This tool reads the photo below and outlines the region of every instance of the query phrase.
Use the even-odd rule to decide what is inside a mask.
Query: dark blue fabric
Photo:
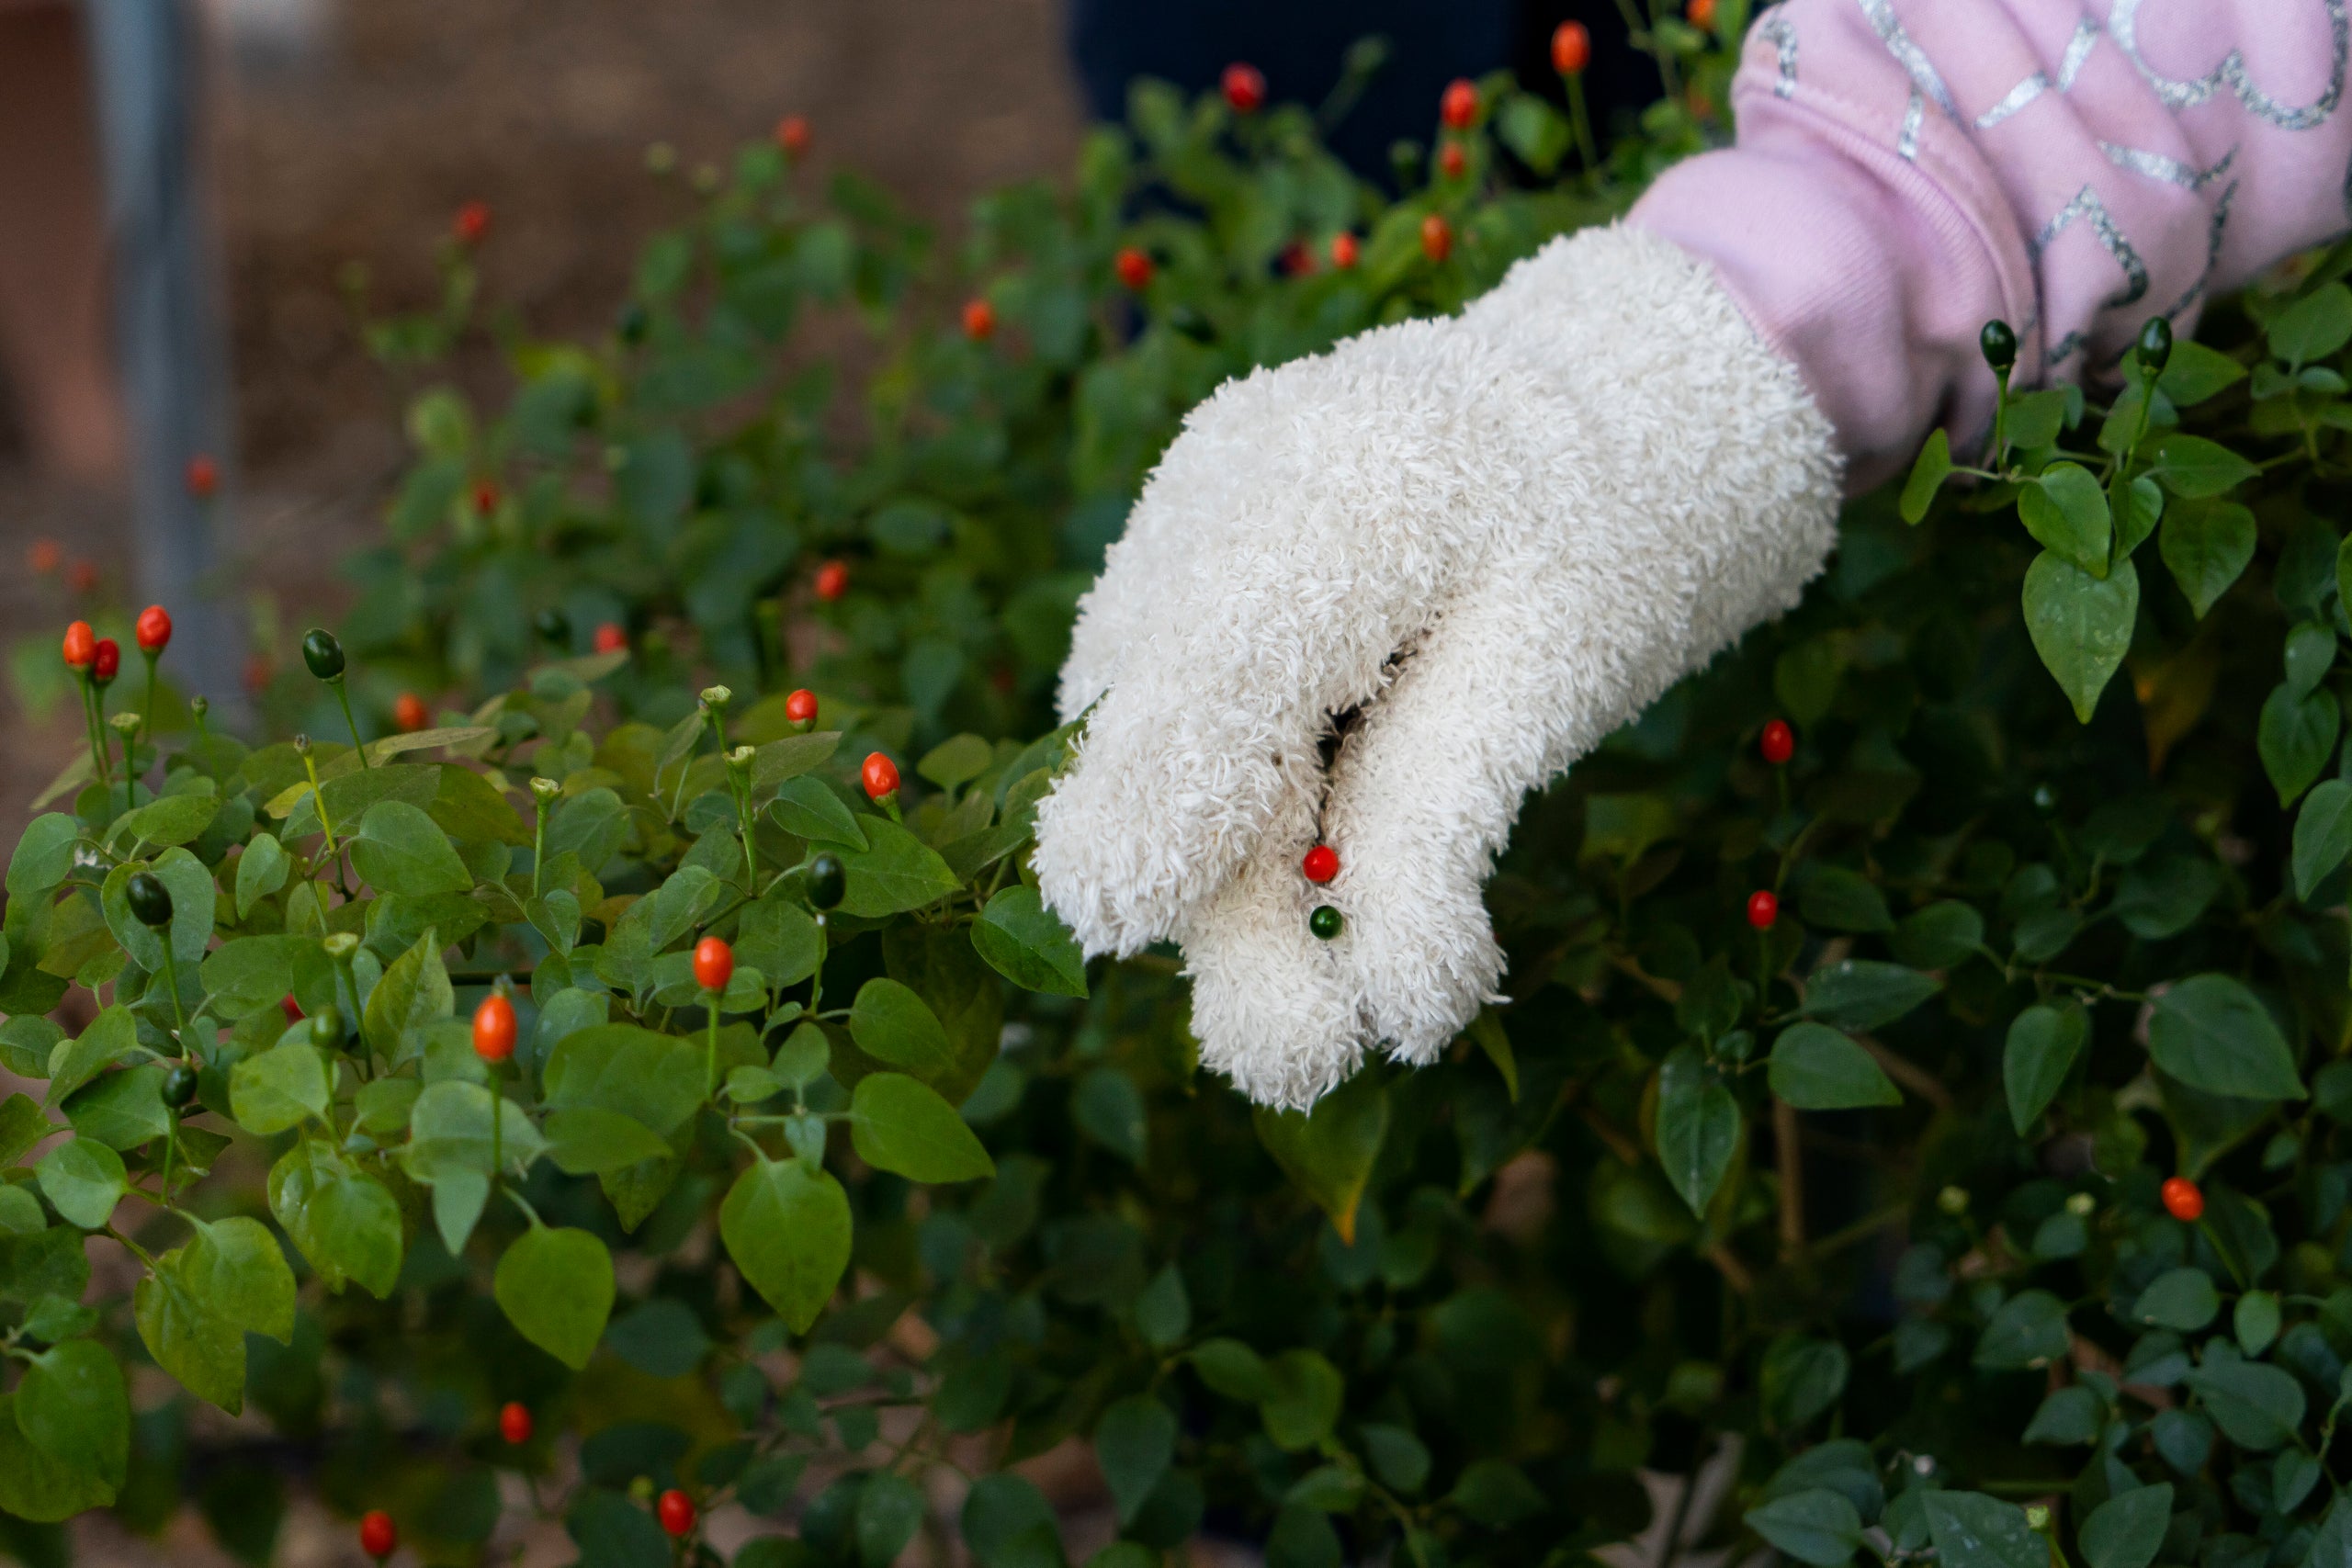
[[[1654,67],[1627,45],[1625,23],[1612,0],[1070,0],[1069,42],[1093,118],[1123,119],[1128,84],[1138,76],[1156,77],[1193,92],[1215,86],[1227,64],[1246,61],[1265,73],[1270,99],[1319,106],[1337,83],[1349,45],[1375,34],[1390,44],[1387,61],[1329,138],[1333,149],[1362,176],[1389,185],[1388,149],[1400,139],[1430,145],[1435,136],[1439,99],[1447,82],[1509,67],[1525,86],[1560,103],[1565,94],[1548,59],[1552,28],[1569,17],[1583,21],[1593,36],[1594,60],[1586,83],[1597,130],[1606,141],[1611,121],[1647,104],[1659,91]]]
[[[1332,147],[1359,173],[1385,180],[1388,147],[1400,138],[1430,142],[1443,86],[1456,76],[1476,76],[1509,62],[1517,0],[1070,0],[1070,44],[1091,114],[1098,119],[1122,119],[1129,81],[1149,75],[1194,92],[1216,85],[1227,64],[1246,61],[1265,73],[1270,99],[1318,106],[1340,79],[1342,58],[1350,44],[1374,33],[1389,39],[1392,51],[1369,90],[1331,135]]]

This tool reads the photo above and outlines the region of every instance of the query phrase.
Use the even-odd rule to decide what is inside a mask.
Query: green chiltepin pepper
[[[811,907],[820,911],[829,911],[840,905],[845,896],[846,886],[845,869],[842,861],[832,853],[820,853],[811,861],[807,873],[807,894]]]
[[[2173,346],[2174,336],[2171,325],[2164,317],[2153,317],[2143,325],[2135,345],[2135,355],[2142,367],[2150,377],[2161,374],[2168,362]]]
[[[301,650],[306,666],[314,677],[324,682],[339,681],[344,676],[346,661],[344,650],[338,639],[323,628],[311,628],[303,637]]]
[[[174,915],[174,904],[169,889],[159,877],[149,872],[135,873],[129,880],[125,888],[126,900],[133,916],[149,928],[162,928],[170,925]]]
[[[301,647],[305,664],[313,676],[333,687],[344,712],[362,768],[372,766],[351,708],[344,679],[346,664],[345,652],[338,639],[325,629],[313,627],[304,635]]]
[[[167,1108],[177,1111],[192,1101],[198,1087],[198,1074],[194,1066],[182,1061],[168,1069],[161,1086],[161,1096]]]
[[[1323,905],[1316,908],[1309,916],[1309,930],[1319,940],[1329,941],[1340,934],[1344,925],[1343,917],[1335,907]]]
[[[2005,372],[2013,367],[2017,357],[2018,343],[2014,331],[2007,322],[1996,319],[1986,322],[1980,333],[1980,350],[1988,366],[1996,372]]]
[[[331,1004],[324,1007],[310,1020],[310,1036],[314,1043],[324,1045],[339,1044],[344,1035],[344,1026],[338,1008]]]

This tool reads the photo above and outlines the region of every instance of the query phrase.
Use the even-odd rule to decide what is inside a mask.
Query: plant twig
[[[1805,1247],[1802,1158],[1797,1115],[1793,1108],[1777,1098],[1771,1102],[1779,1181],[1778,1218],[1782,1259],[1794,1260]]]

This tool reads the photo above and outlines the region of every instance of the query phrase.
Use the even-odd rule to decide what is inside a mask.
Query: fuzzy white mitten
[[[1376,329],[1321,355],[1233,381],[1195,410],[1152,476],[1080,615],[1059,693],[1066,717],[1092,707],[1071,767],[1040,807],[1035,865],[1044,895],[1091,953],[1130,953],[1171,936],[1184,948],[1203,1059],[1260,1102],[1302,1107],[1350,1074],[1374,1043],[1411,1063],[1430,1061],[1494,993],[1503,966],[1480,892],[1524,796],[1757,622],[1791,606],[1831,549],[1840,473],[1830,433],[1795,368],[1768,349],[1707,271],[1668,241],[1621,226],[1552,243],[1457,318]],[[1337,850],[1341,870],[1327,888],[1306,880],[1300,860],[1319,840]],[[1345,916],[1340,935],[1317,941],[1307,917],[1326,901]],[[1319,749],[1348,711],[1360,709],[1327,773]]]

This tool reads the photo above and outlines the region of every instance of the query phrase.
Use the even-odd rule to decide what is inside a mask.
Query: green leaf
[[[2352,1499],[2339,1493],[2319,1526],[2305,1561],[2305,1568],[2352,1568]]]
[[[165,1069],[158,1064],[149,1063],[103,1075],[68,1100],[62,1109],[79,1135],[124,1152],[167,1135],[172,1121],[160,1095]]]
[[[1279,1448],[1294,1452],[1313,1448],[1331,1433],[1342,1407],[1346,1385],[1340,1374],[1325,1357],[1310,1349],[1291,1348],[1265,1361],[1268,1392],[1261,1399],[1261,1413],[1267,1434]]]
[[[2275,1366],[2209,1354],[2205,1365],[2191,1370],[2185,1380],[2224,1436],[2239,1447],[2258,1452],[2278,1449],[2292,1441],[2306,1411],[2304,1391],[2291,1374]]]
[[[1121,1526],[1130,1525],[1172,1461],[1179,1428],[1176,1416],[1162,1401],[1148,1394],[1134,1394],[1113,1403],[1105,1408],[1095,1427],[1094,1441],[1098,1462],[1111,1491]]]
[[[318,954],[319,943],[315,937],[276,934],[235,937],[204,956],[200,969],[201,981],[208,994],[208,1007],[230,1018],[241,1017],[262,1007],[275,1005],[296,989],[297,964]]]
[[[1849,959],[1817,969],[1807,978],[1804,1010],[1807,1015],[1839,1029],[1861,1032],[1876,1029],[1905,1016],[1941,989],[1941,983],[1932,976],[1900,964]]]
[[[2313,621],[2301,621],[2289,630],[2283,655],[2286,685],[2300,696],[2316,688],[2334,664],[2337,650],[2337,637],[2333,628]]]
[[[2204,974],[2181,981],[2155,998],[2148,1032],[2150,1055],[2159,1068],[2185,1084],[2211,1093],[2255,1100],[2301,1100],[2305,1096],[2291,1053],[2267,1010],[2240,982],[2224,975]]]
[[[2352,292],[2340,283],[2328,284],[2278,312],[2267,324],[2267,338],[2271,354],[2295,367],[2330,356],[2352,339]]]
[[[499,1261],[492,1282],[495,1298],[510,1322],[524,1337],[574,1371],[585,1368],[604,1333],[615,1296],[615,1278],[610,1254],[602,1240],[583,1230],[534,1225],[511,1244]]]
[[[1870,1053],[1843,1033],[1821,1024],[1807,1022],[1789,1026],[1777,1039],[1769,1063],[1768,1078],[1773,1095],[1797,1110],[1819,1111],[1899,1104],[1901,1096]]]
[[[2081,1008],[2040,1004],[2021,1011],[2008,1029],[2003,1057],[2003,1078],[2014,1130],[2024,1138],[2055,1097],[2089,1040],[2089,1019]]]
[[[2165,493],[2154,479],[2143,474],[2132,479],[2120,497],[2114,521],[2115,534],[2114,553],[2118,559],[2129,557],[2158,526],[2165,510]]]
[[[235,907],[239,920],[246,919],[259,901],[277,892],[285,884],[290,869],[290,860],[277,839],[267,833],[256,834],[244,847],[239,857],[234,892]]]
[[[549,1111],[590,1107],[628,1115],[666,1138],[703,1104],[705,1051],[697,1043],[629,1024],[599,1024],[572,1033],[557,1042],[544,1071],[544,1100]]]
[[[125,1378],[115,1358],[92,1339],[69,1339],[31,1359],[16,1393],[15,1417],[24,1438],[51,1462],[70,1471],[95,1476],[109,1489],[119,1489],[126,1478],[130,1432],[130,1411]]]
[[[2168,853],[2142,861],[2127,869],[2119,879],[2110,912],[2133,935],[2144,941],[2164,941],[2190,928],[2222,888],[2221,868],[2207,859]]]
[[[1731,1165],[1738,1147],[1742,1122],[1736,1100],[1707,1063],[1701,1048],[1687,1043],[1670,1054],[1659,1068],[1657,1134],[1659,1156],[1671,1185],[1694,1213],[1702,1216]]]
[[[1844,867],[1820,864],[1807,876],[1801,888],[1798,900],[1800,916],[1807,924],[1833,931],[1861,932],[1884,932],[1894,930],[1894,922],[1881,890],[1865,877]]]
[[[1507,1529],[1543,1511],[1545,1506],[1544,1496],[1518,1466],[1498,1459],[1481,1459],[1465,1467],[1449,1497],[1454,1506],[1473,1520],[1493,1529]]]
[[[1191,1350],[1187,1357],[1204,1383],[1213,1391],[1231,1401],[1256,1404],[1271,1395],[1274,1384],[1263,1360],[1253,1348],[1237,1339],[1219,1337],[1204,1340]]]
[[[2257,744],[2260,760],[2282,806],[2290,804],[2321,777],[2335,752],[2342,724],[2342,707],[2333,692],[2323,689],[2298,695],[2290,685],[2283,682],[2272,690],[2262,707],[2257,728]]]
[[[133,1291],[134,1313],[143,1343],[159,1364],[192,1392],[234,1415],[242,1411],[245,1372],[244,1334],[251,1331],[288,1342],[294,1325],[295,1286],[291,1272],[270,1233],[256,1221],[236,1217],[202,1226],[187,1246],[164,1254]]]
[[[424,810],[405,801],[387,799],[368,807],[348,847],[354,871],[379,892],[420,897],[447,892],[469,892],[475,883],[445,832]]]
[[[24,1520],[43,1524],[60,1522],[87,1510],[113,1506],[118,1490],[95,1471],[60,1463],[36,1447],[23,1432],[18,1393],[0,1395],[0,1510]]]
[[[1163,1351],[1183,1340],[1192,1324],[1192,1305],[1180,1269],[1172,1263],[1155,1276],[1136,1301],[1132,1314],[1137,1330],[1147,1345]]]
[[[1759,1391],[1773,1427],[1788,1432],[1801,1428],[1836,1404],[1847,1388],[1850,1367],[1845,1349],[1837,1343],[1797,1334],[1785,1334],[1776,1338],[1767,1348],[1759,1369]]]
[[[2029,1445],[2073,1446],[2094,1442],[2106,1422],[2106,1405],[2089,1387],[2077,1384],[2057,1390],[2045,1396],[2021,1439]]]
[[[170,846],[186,844],[200,837],[220,809],[221,803],[216,795],[202,794],[168,795],[124,814],[108,828],[106,837],[111,847],[128,847],[135,852],[145,846]]]
[[[878,918],[919,908],[958,891],[962,885],[940,856],[904,829],[884,818],[865,816],[860,821],[870,847],[842,855],[848,884],[841,909],[844,914],[865,918]]]
[[[2249,509],[2233,503],[2207,507],[2177,507],[2166,513],[2160,525],[2159,548],[2162,558],[2200,620],[2241,576],[2254,557],[2257,537],[2256,520]]]
[[[995,1174],[996,1167],[975,1134],[946,1101],[917,1079],[899,1073],[871,1073],[860,1079],[853,1095],[851,1115],[853,1147],[866,1163],[923,1183],[963,1181]]]
[[[767,816],[777,828],[797,837],[859,851],[866,850],[869,840],[856,816],[820,778],[804,775],[788,780],[767,808]]]
[[[820,1025],[805,1021],[796,1026],[777,1050],[771,1069],[780,1081],[795,1089],[805,1089],[829,1070],[831,1060],[831,1043]]]
[[[959,734],[935,746],[916,763],[917,773],[943,790],[952,791],[984,773],[994,760],[994,748],[985,739],[975,734]]]
[[[958,1063],[944,1029],[927,1003],[911,987],[888,977],[876,977],[862,986],[850,1013],[849,1029],[859,1049],[876,1059],[907,1069],[920,1077],[934,1080],[953,1074]]]
[[[50,1295],[78,1301],[86,1291],[92,1272],[82,1235],[70,1226],[48,1226],[44,1221],[38,1229],[0,1237],[0,1298],[28,1306]],[[23,1187],[11,1184],[6,1190],[22,1194],[39,1214],[40,1205]]]
[[[137,1045],[137,1023],[129,1008],[119,1003],[99,1012],[72,1043],[51,1054],[46,1103],[56,1106]]]
[[[2189,1333],[2202,1329],[2219,1314],[2222,1302],[2210,1276],[2200,1269],[2180,1266],[2160,1275],[2141,1292],[2131,1312],[2136,1321],[2149,1325]]]
[[[926,1499],[910,1480],[887,1469],[868,1474],[857,1495],[854,1530],[860,1568],[890,1568],[912,1540],[926,1515]]]
[[[2073,564],[2094,580],[2108,577],[2112,532],[2107,497],[2096,476],[2077,464],[2062,462],[2052,465],[2021,489],[2018,500],[2019,517],[2028,532],[2051,553]]]
[[[1089,1069],[1080,1077],[1069,1100],[1071,1119],[1084,1134],[1136,1166],[1143,1165],[1148,1147],[1148,1118],[1142,1096],[1130,1075],[1118,1067],[1106,1065]]]
[[[995,893],[971,929],[971,943],[982,958],[1007,978],[1028,990],[1082,998],[1088,996],[1084,956],[1071,932],[1044,903],[1037,889],[1018,883]]]
[[[27,824],[11,854],[6,878],[6,891],[10,900],[28,900],[62,884],[71,872],[81,828],[75,818],[62,813],[47,813]]]
[[[796,1333],[807,1333],[831,1299],[850,1260],[853,1220],[845,1193],[829,1171],[808,1171],[797,1159],[776,1162],[761,1158],[739,1176],[720,1209],[720,1233],[729,1254],[745,1279]]]
[[[1930,433],[1913,467],[1901,493],[1898,510],[1905,523],[1916,525],[1925,518],[1938,491],[1953,468],[1948,433],[1940,426]]]
[[[2176,407],[2186,408],[2201,402],[2245,378],[2247,371],[2232,357],[2192,339],[2177,340],[2156,387]]]
[[[2186,499],[2201,499],[2219,495],[2258,475],[2257,466],[2210,439],[2176,431],[2155,442],[2151,474],[2171,492]]]
[[[842,736],[838,730],[784,736],[757,746],[752,774],[753,791],[763,791],[809,773],[829,759],[838,748]],[[780,705],[776,716],[783,722]]]
[[[1852,1502],[1840,1493],[1822,1488],[1813,1488],[1786,1495],[1747,1512],[1743,1518],[1747,1527],[1783,1553],[1817,1568],[1835,1568],[1849,1560],[1859,1546],[1862,1525]]]
[[[757,969],[770,988],[779,988],[804,981],[816,972],[820,960],[820,931],[811,914],[786,897],[772,896],[750,906],[743,913],[734,948],[739,964]]]
[[[380,1300],[389,1297],[397,1282],[403,1256],[402,1223],[398,1201],[380,1181],[350,1165],[330,1143],[307,1138],[289,1147],[272,1168],[267,1186],[271,1209],[288,1236],[330,1290],[340,1292],[347,1281],[355,1281]]]
[[[323,1118],[332,1098],[332,1083],[326,1060],[317,1047],[299,1041],[291,1041],[236,1063],[230,1073],[230,1091],[232,1114],[240,1126],[258,1136],[270,1136],[295,1127],[310,1118]]]
[[[1921,1500],[1939,1568],[2051,1568],[2048,1546],[2030,1529],[2021,1507],[1981,1494],[1939,1490],[1926,1492]]]
[[[10,1094],[0,1105],[0,1167],[13,1165],[40,1142],[56,1131],[55,1125],[43,1114],[40,1107],[29,1096],[20,1092]]]
[[[130,915],[125,889],[131,875],[145,868],[163,881],[172,896],[174,912],[169,930],[173,957],[186,969],[199,964],[213,931],[215,911],[215,887],[210,872],[184,848],[171,848],[145,866],[135,861],[120,863],[107,875],[100,899],[107,925],[131,960],[153,975],[164,970],[164,946],[156,932]]]
[[[78,1137],[54,1145],[35,1167],[43,1193],[66,1222],[88,1232],[104,1228],[130,1185],[120,1155],[101,1143]]]
[[[2088,1568],[2149,1568],[2163,1542],[2171,1521],[2173,1487],[2162,1483],[2120,1493],[2094,1509],[2081,1526],[2080,1541]]]
[[[2292,872],[2298,897],[2308,903],[2324,881],[2352,857],[2352,782],[2335,778],[2322,783],[2311,791],[2299,814],[2293,834]]]
[[[605,1344],[630,1366],[658,1378],[685,1377],[699,1368],[713,1343],[692,1306],[670,1297],[655,1297],[613,1321],[605,1335]]]
[[[518,1105],[476,1082],[447,1077],[425,1087],[410,1111],[410,1143],[401,1151],[403,1167],[413,1179],[435,1185],[453,1177],[489,1177],[494,1154],[510,1168],[527,1166],[545,1151],[545,1139]],[[493,1107],[499,1119],[495,1141],[492,1134]],[[693,1064],[699,1083],[700,1059]]]
[[[362,1033],[367,1043],[387,1061],[400,1061],[406,1054],[401,1047],[410,1035],[454,1014],[455,995],[443,963],[436,931],[430,926],[415,943],[391,963],[368,998],[362,1019]]]
[[[1258,1107],[1253,1117],[1257,1135],[1294,1184],[1328,1214],[1342,1241],[1353,1245],[1356,1214],[1389,1125],[1390,1109],[1385,1090],[1374,1072],[1360,1070],[1305,1112]]]
[[[1572,133],[1569,120],[1548,103],[1532,94],[1513,93],[1504,99],[1495,119],[1497,134],[1512,152],[1540,175],[1550,176],[1569,147]]]
[[[2249,1357],[2260,1357],[2277,1338],[2282,1322],[2279,1298],[2276,1292],[2266,1290],[2251,1290],[2240,1297],[2233,1314],[2233,1331],[2242,1348]]]
[[[2132,562],[2119,562],[2104,581],[2056,555],[2045,552],[2030,567],[2022,596],[2028,627],[2036,650],[2070,701],[2080,722],[2087,723],[2101,694],[2128,650],[2138,607],[2139,583]]]
[[[2007,434],[2014,446],[2024,452],[2053,445],[2065,423],[2069,401],[2068,389],[2059,386],[2011,397]]]
[[[2023,1370],[2041,1366],[2064,1357],[2071,1341],[2064,1303],[2045,1290],[2026,1290],[2003,1303],[1981,1333],[1973,1358],[1976,1366],[1989,1370]]]
[[[544,1124],[549,1159],[569,1175],[603,1174],[673,1156],[668,1143],[634,1117],[596,1105],[577,1105],[550,1111]]]

